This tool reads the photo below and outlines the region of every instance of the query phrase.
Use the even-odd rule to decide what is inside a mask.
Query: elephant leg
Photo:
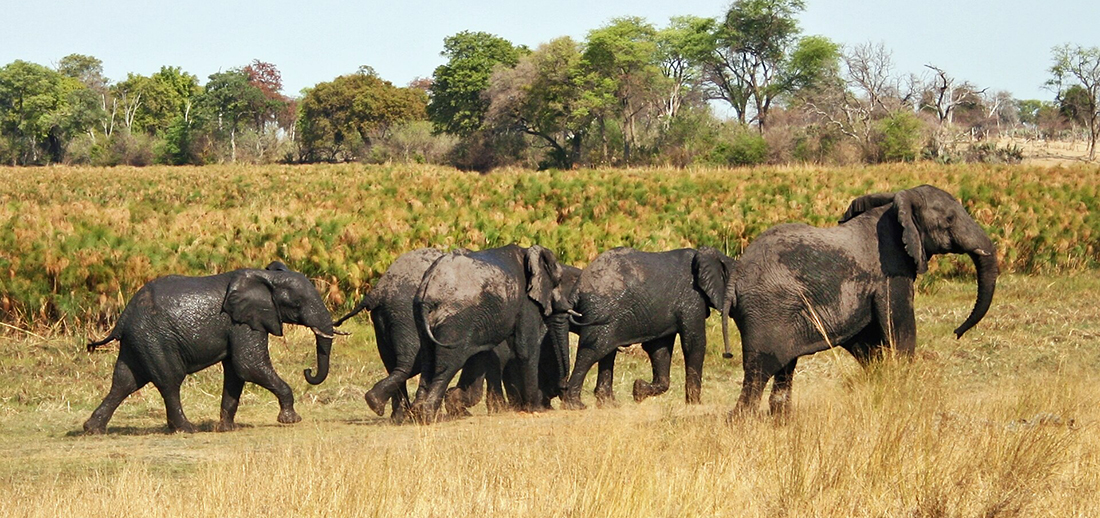
[[[220,421],[216,427],[216,431],[231,431],[237,428],[234,422],[235,415],[238,409],[239,401],[245,382],[237,373],[233,366],[231,361],[227,359],[222,362],[223,370],[223,388],[221,406]]]
[[[916,340],[916,328],[915,315],[913,307],[913,285],[911,280],[904,278],[889,278],[884,292],[877,293],[873,301],[875,318],[879,323],[886,343],[900,353],[906,356],[911,356],[915,350]]]
[[[461,367],[462,363],[458,363],[440,372],[435,373],[430,384],[425,391],[423,399],[419,393],[411,409],[414,419],[423,424],[431,423],[435,421],[445,393],[447,386]]]
[[[753,412],[757,409],[766,383],[778,369],[776,362],[772,361],[760,354],[751,352],[743,355],[744,361],[744,374],[742,390],[734,413],[739,415]]]
[[[769,403],[771,414],[778,417],[787,417],[790,413],[793,378],[797,361],[797,358],[792,360],[777,372],[775,373],[772,391],[769,399]]]
[[[685,397],[687,404],[700,404],[701,398],[702,374],[706,351],[705,320],[700,320],[697,328],[691,328],[681,335],[681,341],[685,362]]]
[[[117,408],[125,398],[148,383],[147,377],[136,375],[127,362],[129,356],[124,349],[116,361],[110,391],[82,427],[87,434],[103,434],[106,430],[106,425]]]
[[[154,384],[160,393],[163,399],[165,404],[168,426],[172,432],[194,433],[196,429],[186,417],[182,408],[180,397],[180,387],[183,380],[183,375],[177,378],[168,380],[154,381]]]
[[[419,337],[416,333],[411,333],[398,326],[388,325],[387,320],[373,312],[372,319],[375,325],[379,354],[387,371],[387,376],[377,382],[364,395],[364,399],[370,409],[379,416],[384,415],[386,400],[392,400],[392,405],[408,404],[406,381],[417,373],[420,352]]]
[[[516,367],[516,362],[510,361],[502,364],[500,357],[493,353],[490,365],[486,370],[486,380],[487,390],[486,401],[489,413],[498,413],[509,409],[509,401],[519,403],[519,398]]]
[[[580,401],[580,393],[586,376],[588,372],[599,359],[597,351],[591,347],[586,347],[582,343],[578,348],[574,367],[570,376],[567,389],[563,401],[565,407],[569,409],[582,409],[586,406]]]
[[[492,352],[482,352],[471,357],[463,367],[456,386],[448,389],[444,401],[446,409],[448,415],[454,417],[467,417],[472,415],[468,409],[476,405],[481,399],[483,395],[487,367],[489,361],[487,357],[492,355]]]
[[[268,351],[266,333],[257,332],[247,328],[233,333],[231,360],[234,369],[243,380],[254,383],[270,391],[277,397],[280,407],[280,412],[276,421],[285,424],[290,424],[300,422],[301,418],[294,409],[294,397],[291,388],[276,372],[271,362]],[[235,326],[239,328],[245,326]]]
[[[594,391],[597,401],[597,407],[606,407],[615,406],[615,400],[613,390],[614,365],[617,354],[617,350],[613,350],[598,361],[599,367],[596,385]]]
[[[669,389],[670,381],[671,352],[675,341],[675,334],[642,343],[642,347],[650,358],[652,373],[652,382],[647,382],[641,379],[636,379],[633,388],[633,397],[636,402],[642,402],[647,398],[665,393]]]
[[[409,397],[406,383],[401,383],[398,387],[398,391],[391,399],[392,410],[391,411],[391,420],[396,424],[400,424],[404,423],[409,405]]]

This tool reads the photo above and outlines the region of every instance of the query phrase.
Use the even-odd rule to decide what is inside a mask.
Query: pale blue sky
[[[201,0],[168,3],[144,0],[95,1],[87,0],[22,1],[0,0],[0,66],[19,58],[51,66],[68,53],[91,54],[103,60],[106,75],[116,81],[129,72],[150,74],[163,65],[180,66],[204,80],[210,73],[247,64],[255,58],[274,63],[282,71],[286,93],[296,94],[300,89],[370,64],[384,78],[402,86],[417,76],[429,76],[441,60],[442,38],[462,30],[485,31],[531,47],[565,34],[582,40],[586,32],[617,16],[638,15],[661,27],[673,15],[717,16],[725,12],[730,0],[680,0],[675,2],[643,0],[528,2],[493,0],[382,2]],[[1093,0],[971,0],[873,1],[807,0],[807,10],[799,17],[805,34],[821,34],[839,43],[882,42],[893,54],[896,72],[923,73],[925,64],[935,64],[957,78],[991,90],[1008,90],[1018,98],[1052,99],[1054,94],[1041,88],[1049,73],[1051,47],[1065,42],[1100,47],[1100,2]]]

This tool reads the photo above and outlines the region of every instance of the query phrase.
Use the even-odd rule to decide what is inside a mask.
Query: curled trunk
[[[328,374],[331,350],[333,338],[330,334],[327,336],[315,330],[316,336],[317,362],[318,364],[316,376],[309,368],[304,371],[304,375],[307,382],[313,385],[317,385],[326,380]]]
[[[975,304],[969,316],[955,331],[957,338],[961,338],[963,334],[979,322],[986,314],[991,304],[996,286],[996,279],[999,274],[995,250],[987,237],[982,247],[967,253],[975,263],[977,278],[977,296]]]

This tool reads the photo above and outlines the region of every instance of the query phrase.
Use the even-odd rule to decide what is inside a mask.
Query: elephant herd
[[[318,371],[305,370],[306,381],[317,385],[327,378],[333,338],[342,322],[368,310],[387,375],[364,394],[368,407],[381,417],[389,400],[394,421],[434,422],[445,403],[448,414],[463,415],[484,396],[491,413],[508,407],[530,411],[545,410],[556,397],[564,408],[581,409],[581,387],[593,365],[598,365],[595,395],[599,405],[611,401],[615,358],[620,347],[640,343],[652,365],[652,381],[634,380],[633,397],[637,402],[668,391],[674,340],[679,335],[685,366],[685,396],[688,403],[699,403],[706,346],[705,321],[712,309],[720,311],[726,358],[731,356],[727,321],[731,316],[740,330],[744,378],[736,412],[755,411],[767,381],[774,380],[769,403],[772,413],[789,413],[793,377],[798,357],[840,346],[865,365],[887,347],[909,355],[915,348],[914,282],[934,254],[968,254],[977,272],[977,298],[968,318],[954,331],[959,337],[982,319],[991,305],[998,272],[995,247],[983,229],[948,192],[926,185],[898,192],[871,194],[854,199],[836,227],[820,228],[799,224],[780,224],[759,235],[736,260],[711,247],[650,253],[621,247],[601,253],[583,270],[561,263],[553,252],[543,247],[510,245],[481,251],[421,249],[400,256],[352,311],[335,322],[308,278],[275,261],[265,269],[244,269],[206,277],[167,276],[150,281],[132,297],[107,338],[87,345],[89,351],[114,340],[121,341],[110,391],[83,426],[87,433],[102,433],[115,409],[130,394],[151,381],[163,397],[170,430],[193,431],[180,404],[179,389],[185,375],[222,362],[224,379],[219,430],[232,430],[240,394],[246,380],[273,391],[280,403],[279,423],[297,423],[292,391],[273,369],[267,347],[268,334],[281,336],[285,323],[308,326],[316,336]],[[569,332],[580,337],[571,370]],[[406,380],[419,374],[419,386],[411,401]],[[456,387],[447,388],[461,370]]]

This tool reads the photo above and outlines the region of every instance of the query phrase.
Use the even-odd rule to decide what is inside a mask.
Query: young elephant
[[[671,353],[676,335],[679,334],[686,364],[686,399],[689,404],[700,402],[701,376],[706,347],[705,322],[711,308],[720,309],[723,304],[724,287],[734,263],[733,259],[710,247],[656,253],[644,252],[628,248],[616,248],[599,255],[583,272],[576,288],[570,296],[570,307],[583,315],[583,322],[572,322],[580,327],[580,340],[575,363],[564,399],[566,407],[581,408],[580,391],[588,371],[598,360],[599,370],[595,391],[599,404],[613,400],[612,385],[614,363],[618,347],[641,342],[652,364],[653,381],[635,380],[633,394],[636,401],[664,393],[669,387]]]
[[[421,344],[413,313],[413,299],[423,276],[433,262],[444,255],[442,251],[432,248],[424,248],[405,253],[396,259],[373,288],[352,311],[338,320],[336,326],[364,310],[369,310],[374,327],[379,353],[388,374],[385,378],[377,382],[364,396],[369,407],[379,416],[383,415],[386,400],[391,400],[392,406],[391,419],[398,423],[403,422],[409,401],[406,383],[408,379],[420,373],[422,359],[420,355]]]
[[[958,337],[978,323],[990,308],[998,272],[995,247],[983,229],[949,193],[926,184],[909,190],[863,196],[852,202],[838,227],[818,228],[800,224],[783,224],[765,231],[746,248],[727,286],[722,317],[723,333],[728,349],[727,314],[731,313],[741,333],[744,370],[744,380],[737,411],[754,410],[768,379],[775,377],[770,403],[772,413],[788,413],[792,380],[798,357],[840,345],[865,365],[883,346],[892,346],[905,355],[913,352],[916,342],[913,287],[916,275],[926,272],[928,260],[937,253],[966,253],[975,262],[977,273],[977,300],[967,320],[954,331]]]
[[[427,391],[419,392],[411,410],[421,422],[434,421],[448,383],[470,357],[507,341],[522,368],[522,390],[526,410],[542,409],[538,391],[538,368],[542,342],[547,330],[545,319],[553,314],[552,300],[563,296],[559,290],[563,269],[552,252],[539,246],[525,248],[509,245],[504,247],[474,252],[461,251],[442,256],[425,274],[414,300],[414,310],[426,353],[422,376],[431,375]],[[559,352],[559,358],[568,358],[568,349]]]
[[[275,393],[280,403],[279,423],[294,423],[302,420],[294,410],[292,389],[275,373],[268,354],[268,334],[282,336],[284,322],[310,327],[316,336],[318,370],[316,376],[309,370],[305,371],[306,381],[319,385],[327,377],[334,330],[330,313],[310,280],[276,262],[264,270],[244,269],[206,277],[167,276],[150,281],[138,291],[124,309],[115,326],[105,339],[87,344],[88,351],[115,340],[121,341],[110,392],[84,425],[86,433],[102,433],[118,405],[132,393],[152,381],[164,399],[169,427],[173,431],[193,432],[195,427],[187,420],[180,403],[180,388],[185,376],[219,362],[223,364],[224,380],[219,431],[235,429],[234,418],[244,383],[249,380]]]
[[[464,366],[457,385],[448,389],[445,401],[448,415],[469,415],[467,408],[476,405],[482,397],[483,392],[487,392],[486,403],[491,414],[506,409],[522,409],[527,404],[521,392],[522,380],[521,366],[508,344],[504,343],[487,352],[479,353],[470,358]],[[538,384],[539,394],[538,401],[541,406],[549,408],[551,399],[562,396],[562,383],[568,375],[568,357],[561,361],[558,351],[568,351],[568,335],[570,331],[579,332],[579,327],[569,327],[568,314],[571,310],[566,299],[567,294],[571,293],[580,278],[581,269],[563,264],[561,280],[552,301],[553,313],[547,319],[549,330],[543,340],[540,353]],[[488,391],[483,390],[483,385],[487,385]]]

